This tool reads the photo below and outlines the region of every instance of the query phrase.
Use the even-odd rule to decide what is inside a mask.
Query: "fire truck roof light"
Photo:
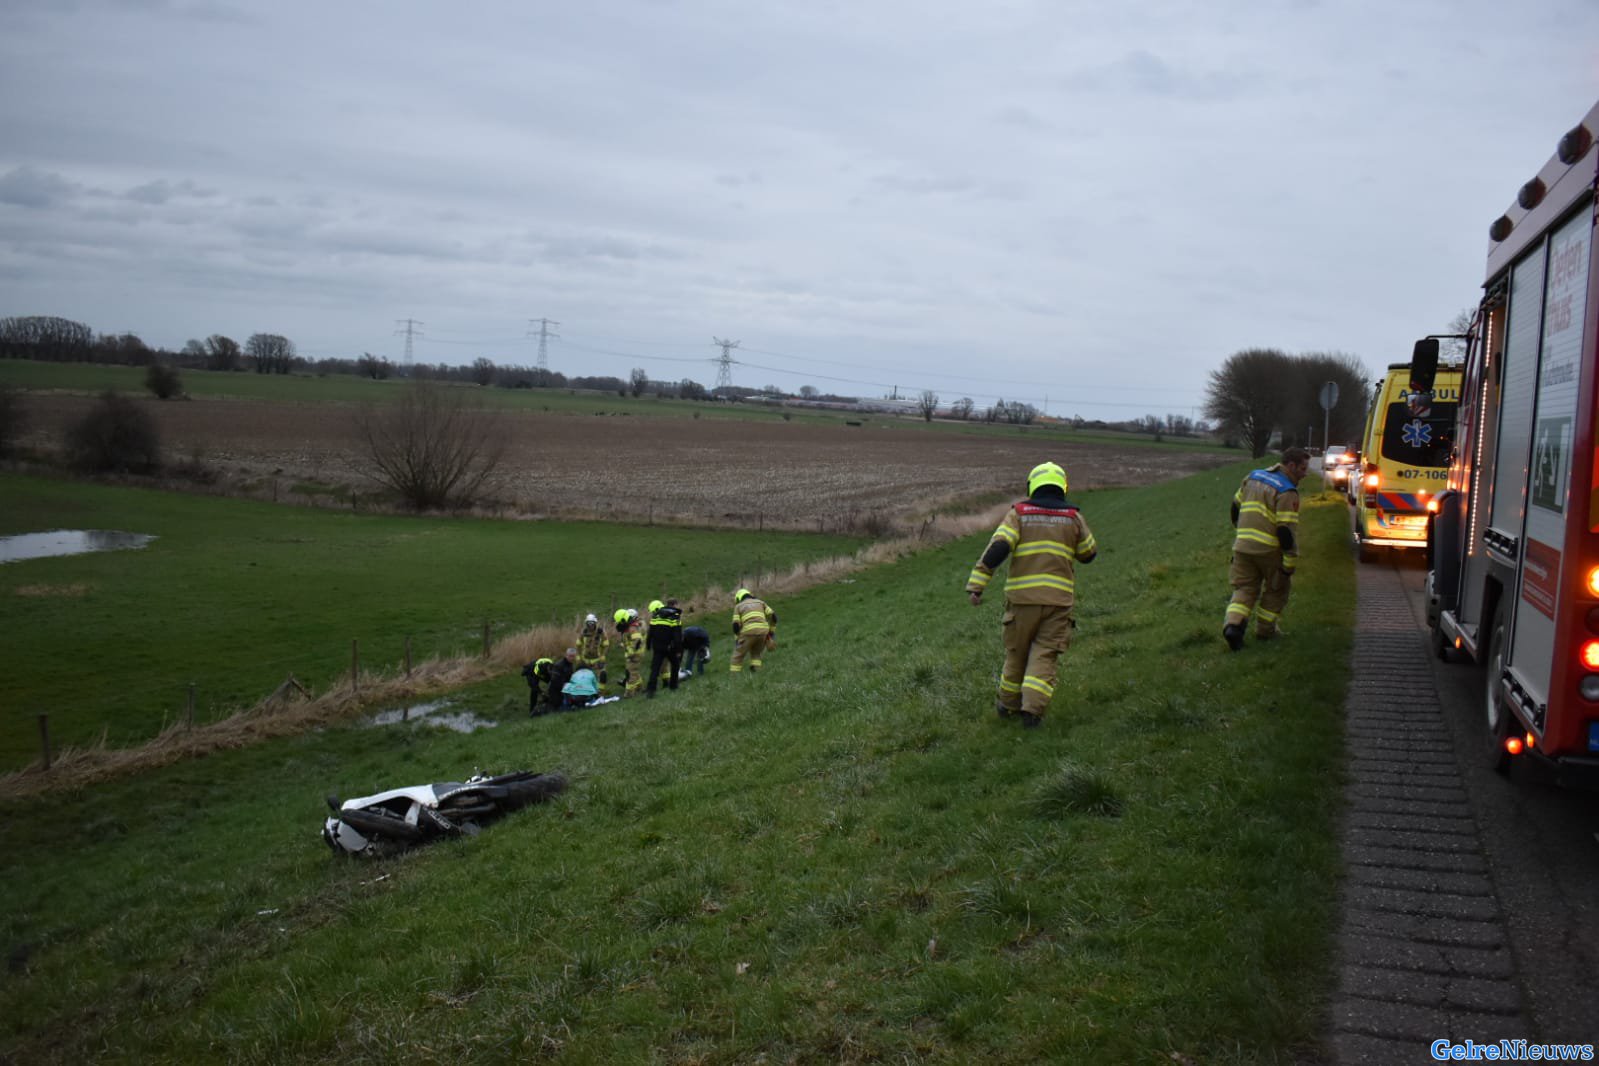
[[[1590,671],[1599,672],[1599,640],[1590,639],[1584,642],[1579,648],[1579,661],[1584,668]]]
[[[1594,596],[1599,597],[1599,566],[1595,566],[1588,571],[1586,579],[1587,590]]]

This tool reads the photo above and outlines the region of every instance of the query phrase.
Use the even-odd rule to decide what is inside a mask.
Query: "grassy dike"
[[[780,644],[762,675],[729,677],[720,618],[712,672],[668,696],[531,721],[514,715],[526,696],[509,680],[460,692],[463,707],[511,716],[500,728],[464,735],[405,728],[341,728],[210,757],[69,797],[0,806],[0,919],[11,966],[0,981],[0,1056],[22,1061],[433,1062],[1292,1062],[1314,1052],[1330,975],[1342,754],[1340,710],[1354,608],[1342,504],[1311,501],[1303,525],[1307,558],[1279,642],[1228,654],[1220,638],[1235,468],[1144,489],[1098,492],[1081,499],[1103,553],[1080,573],[1081,626],[1046,727],[1028,734],[992,715],[999,605],[970,608],[960,588],[982,539],[977,537],[778,602]],[[573,787],[554,803],[514,815],[478,836],[374,863],[337,860],[316,840],[324,791],[346,794],[463,775],[473,769],[564,769]]]
[[[195,684],[196,721],[212,721],[268,696],[290,673],[316,690],[349,676],[356,641],[363,671],[398,669],[409,636],[414,662],[480,650],[485,623],[492,639],[559,619],[563,625],[589,611],[607,614],[613,593],[640,609],[661,592],[680,595],[746,574],[846,554],[861,544],[859,538],[615,525],[361,515],[0,473],[0,535],[55,529],[111,529],[157,535],[146,548],[22,561],[0,565],[0,619],[4,620],[7,667],[0,674],[0,770],[21,768],[41,754],[36,715],[48,712],[54,745],[87,745],[104,733],[113,748],[144,741],[186,712],[189,683]]]

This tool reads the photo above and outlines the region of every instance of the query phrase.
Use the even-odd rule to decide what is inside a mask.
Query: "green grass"
[[[609,610],[613,593],[623,605],[641,606],[660,593],[683,594],[758,572],[853,551],[862,541],[842,537],[610,525],[360,515],[14,475],[0,475],[0,535],[55,529],[113,529],[157,535],[147,548],[0,564],[0,600],[8,664],[0,679],[0,768],[17,768],[40,754],[36,715],[48,712],[54,745],[89,743],[103,731],[117,747],[152,736],[186,710],[189,684],[195,685],[196,720],[211,720],[263,698],[291,674],[315,688],[348,674],[356,641],[363,669],[392,668],[401,662],[408,636],[414,661],[480,649],[485,622],[492,639],[539,624]]]
[[[488,407],[610,417],[676,418],[772,422],[782,421],[839,426],[856,422],[872,428],[992,436],[1024,435],[1036,439],[1212,451],[1223,450],[1209,440],[1168,438],[1158,444],[1146,435],[1109,431],[1076,430],[1056,425],[1017,426],[940,420],[929,424],[914,415],[902,416],[768,406],[759,402],[723,403],[676,400],[650,396],[635,398],[608,393],[562,389],[516,389],[472,387]],[[225,398],[302,403],[384,403],[406,385],[397,379],[379,381],[342,374],[263,375],[250,372],[182,370],[183,390],[195,398]],[[0,360],[0,383],[26,388],[98,393],[107,389],[144,394],[144,368],[95,364]]]
[[[1235,468],[1146,489],[1095,493],[1082,501],[1103,551],[1079,576],[1080,626],[1044,729],[1026,732],[991,713],[1000,606],[968,607],[960,587],[982,543],[976,538],[777,602],[780,644],[761,675],[727,676],[725,631],[716,626],[715,670],[666,697],[528,721],[512,678],[459,693],[461,705],[504,722],[475,734],[343,728],[216,756],[70,796],[0,806],[0,845],[16,874],[0,883],[0,926],[12,964],[0,987],[0,1056],[20,1061],[655,1062],[1288,1062],[1313,1057],[1331,977],[1341,771],[1341,702],[1354,596],[1340,508],[1311,501],[1302,524],[1306,558],[1285,618],[1288,638],[1229,655],[1220,638]],[[316,840],[322,797],[460,776],[474,769],[565,769],[571,791],[466,839],[375,863],[336,860]]]

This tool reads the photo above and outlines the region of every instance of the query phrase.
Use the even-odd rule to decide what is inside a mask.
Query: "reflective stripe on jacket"
[[[765,603],[756,597],[750,596],[734,606],[732,620],[734,634],[753,635],[769,632],[775,619],[772,611]]]
[[[1238,508],[1237,530],[1233,546],[1233,552],[1253,555],[1266,554],[1283,549],[1278,527],[1297,528],[1299,514],[1299,496],[1296,485],[1282,472],[1281,463],[1268,469],[1252,471],[1242,482],[1234,500]],[[1294,549],[1284,552],[1284,569],[1292,570],[1298,553],[1296,544]]]
[[[1095,538],[1078,510],[1062,502],[1048,507],[1028,500],[1016,503],[996,530],[967,580],[966,591],[979,592],[985,590],[996,568],[1008,555],[1011,565],[1004,589],[1007,601],[1014,604],[1038,604],[1073,606],[1075,597],[1074,562],[1090,560],[1098,551]]]

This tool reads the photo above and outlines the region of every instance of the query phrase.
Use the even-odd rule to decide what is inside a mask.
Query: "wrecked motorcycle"
[[[321,836],[334,852],[354,855],[385,853],[448,836],[476,834],[486,822],[530,804],[550,799],[565,789],[567,782],[562,774],[521,771],[495,776],[475,775],[463,782],[446,782],[400,788],[341,802],[335,795],[326,798],[334,814],[326,819]]]

